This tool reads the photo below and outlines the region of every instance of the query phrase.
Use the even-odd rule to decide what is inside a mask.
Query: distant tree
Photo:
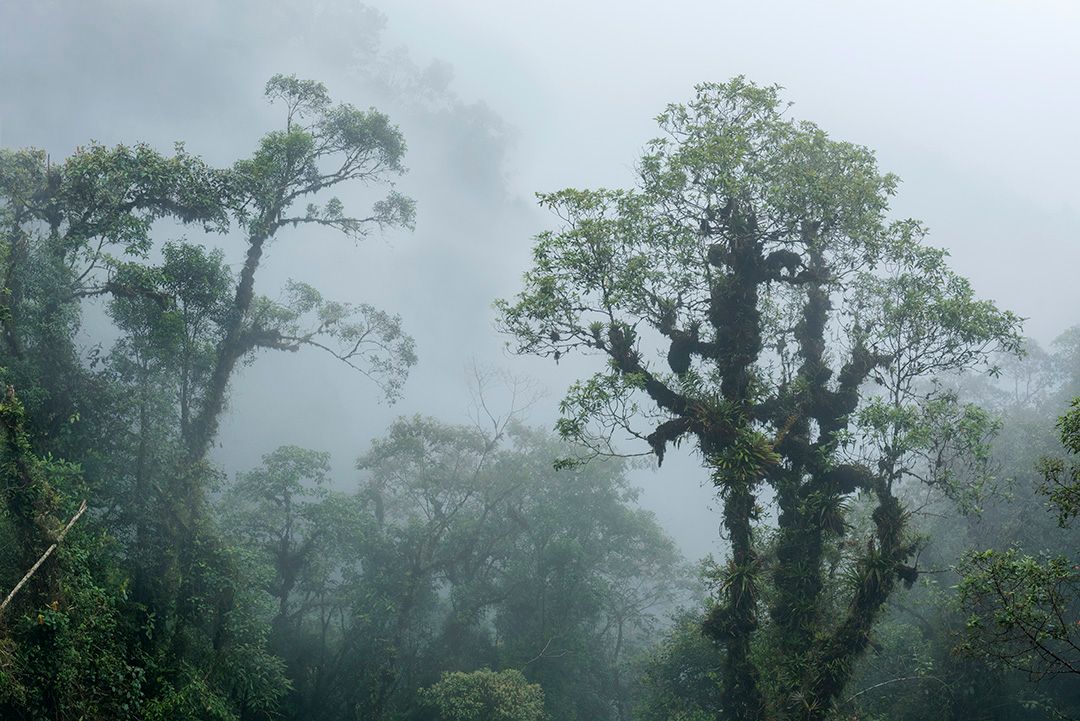
[[[408,685],[407,679],[429,669],[484,666],[522,668],[528,678],[545,686],[550,714],[566,720],[620,718],[627,713],[631,682],[623,677],[627,660],[649,640],[658,616],[687,585],[677,550],[650,514],[631,508],[637,493],[628,486],[620,464],[608,463],[556,474],[550,461],[570,449],[546,435],[509,422],[495,428],[492,436],[475,428],[447,426],[430,419],[416,418],[398,421],[359,462],[369,474],[362,491],[382,530],[382,547],[368,565],[373,581],[394,597],[392,622],[381,634],[393,640],[393,677],[384,670],[373,678],[401,680],[370,696],[377,700]],[[439,608],[440,592],[449,603]]]
[[[545,688],[550,716],[564,720],[629,719],[637,687],[636,658],[654,643],[666,625],[661,619],[692,590],[693,572],[683,563],[678,550],[651,513],[637,507],[638,491],[627,484],[622,464],[609,462],[558,471],[551,468],[552,460],[573,450],[539,432],[518,428],[512,437],[516,448],[529,453],[503,457],[493,471],[509,475],[516,464],[526,478],[509,509],[515,530],[512,553],[505,558],[497,588],[502,598],[493,606],[495,630],[500,641],[499,665],[519,668]]]
[[[239,476],[224,504],[225,519],[233,522],[233,532],[262,552],[273,570],[273,578],[267,590],[276,601],[275,627],[281,627],[303,611],[302,601],[295,597],[303,574],[318,566],[316,555],[330,552],[334,530],[320,524],[326,502],[348,505],[346,499],[323,488],[329,469],[329,454],[286,445],[263,457],[262,466]]]
[[[331,638],[336,629],[354,623],[352,600],[345,590],[369,558],[370,517],[355,497],[329,488],[329,454],[286,445],[264,456],[261,466],[240,475],[220,500],[220,517],[228,529],[226,537],[251,553],[263,572],[251,580],[260,580],[259,591],[268,595],[274,609],[270,622],[270,648],[284,660],[292,684],[278,712],[288,718],[337,718],[331,711],[341,708],[340,698],[347,693],[339,671],[341,646]],[[371,584],[364,591],[381,599],[378,588]]]
[[[563,403],[559,431],[602,455],[616,454],[615,434],[644,441],[660,462],[671,445],[694,442],[723,502],[723,531],[732,551],[720,584],[722,599],[704,622],[705,632],[725,650],[720,713],[731,719],[823,719],[829,714],[897,581],[913,582],[919,572],[909,564],[917,549],[897,489],[912,478],[954,493],[985,469],[992,419],[932,382],[937,376],[987,365],[991,352],[1019,349],[1019,318],[975,297],[970,284],[945,266],[945,252],[923,245],[924,229],[914,221],[886,222],[885,214],[898,180],[879,171],[869,149],[832,140],[815,125],[787,118],[776,87],[759,87],[742,79],[700,86],[689,105],[670,105],[658,119],[665,136],[651,142],[639,163],[636,190],[565,190],[539,197],[566,222],[560,230],[539,235],[524,290],[515,300],[498,303],[504,329],[515,338],[517,351],[556,359],[577,350],[606,357],[606,369],[572,387]],[[870,537],[843,544],[849,577],[845,594],[828,593],[823,575],[827,553],[847,531],[847,500],[858,492],[873,501]],[[777,538],[767,554],[760,541],[768,497],[778,505]],[[777,651],[762,658],[753,649],[769,635]]]
[[[561,719],[628,719],[635,686],[634,658],[657,636],[663,614],[687,588],[687,576],[674,545],[649,514],[632,506],[636,496],[618,463],[596,464],[566,472],[554,472],[550,461],[568,449],[547,434],[502,421],[487,429],[447,425],[425,417],[398,420],[359,461],[365,476],[357,493],[348,495],[327,489],[325,455],[287,446],[265,457],[262,466],[240,476],[222,499],[222,513],[232,536],[263,563],[265,587],[277,608],[272,641],[296,681],[281,710],[287,718],[372,719],[426,718],[415,694],[449,669],[519,668],[531,682],[550,687],[544,701],[550,715]]]

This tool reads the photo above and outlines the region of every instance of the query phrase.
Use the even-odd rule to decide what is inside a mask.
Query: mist
[[[9,0],[0,6],[0,149],[41,148],[56,165],[93,141],[106,147],[143,143],[168,156],[177,141],[212,167],[225,168],[255,152],[262,136],[281,127],[282,107],[266,103],[262,88],[275,73],[323,82],[332,100],[384,112],[405,138],[404,172],[392,187],[416,201],[414,228],[386,227],[357,240],[316,224],[286,227],[266,245],[254,292],[281,301],[288,280],[303,281],[334,301],[368,304],[399,317],[418,357],[396,402],[389,402],[371,379],[313,348],[258,352],[238,363],[207,459],[217,475],[207,503],[228,503],[230,489],[283,445],[327,453],[326,489],[361,496],[389,431],[422,417],[512,436],[511,425],[554,432],[566,389],[606,367],[604,351],[528,353],[494,302],[523,294],[538,235],[565,227],[564,218],[540,206],[535,195],[560,189],[635,188],[658,117],[672,103],[690,102],[698,84],[736,79],[782,87],[779,117],[813,121],[833,140],[868,148],[880,169],[901,179],[885,219],[918,218],[928,228],[925,243],[948,252],[948,267],[969,281],[975,295],[1024,320],[1012,332],[1034,351],[1016,367],[1005,342],[989,365],[1006,364],[1003,378],[971,381],[966,367],[951,368],[941,382],[1004,419],[992,450],[994,482],[1032,485],[1039,453],[1065,457],[1053,427],[1067,410],[1075,360],[1053,342],[1076,324],[1080,297],[1080,210],[1073,170],[1080,162],[1073,126],[1080,109],[1079,7],[1063,2],[917,2],[896,6],[834,1],[815,3],[513,3],[413,0],[390,3],[192,0],[188,2]],[[625,505],[651,515],[689,569],[710,554],[720,565],[662,583],[680,589],[655,607],[655,629],[641,632],[641,652],[692,656],[696,615],[722,602],[718,569],[731,559],[732,547],[708,454],[689,439],[650,449],[649,427],[637,439],[620,427],[611,432],[615,452],[638,457],[625,468]],[[979,502],[989,520],[970,522],[971,534],[919,549],[950,568],[966,550],[991,546],[993,524],[1012,517],[1018,497],[1040,506],[1041,498],[1016,491]],[[151,260],[159,262],[163,242],[182,239],[222,250],[225,266],[239,274],[247,251],[240,226],[215,234],[166,216],[153,220]],[[103,295],[85,301],[71,342],[86,364],[122,338]],[[827,702],[833,718],[857,718],[855,709],[835,704],[877,681],[906,676],[909,647],[889,646],[896,673],[863,669]],[[1030,374],[1041,349],[1059,353],[1038,397],[1021,412],[995,395]],[[1010,676],[1011,704],[1067,701],[1077,686],[1029,687]],[[355,182],[333,190],[349,210],[368,208],[382,190]],[[477,662],[462,651],[449,666],[415,674],[501,667],[494,651]],[[789,710],[741,715],[722,705],[709,718],[809,718]],[[1026,539],[1025,550],[1067,549],[1076,532],[1058,539]],[[660,718],[624,706],[617,693],[604,718]],[[860,494],[849,525],[864,531],[873,508]],[[550,718],[586,718],[585,705],[553,707],[547,690]],[[122,492],[105,511],[89,504],[105,529],[122,506]],[[607,687],[640,689],[645,682],[627,670]],[[773,491],[761,491],[767,519],[778,518]],[[830,345],[828,360],[839,366],[849,345]],[[946,493],[932,500],[935,514],[957,500]],[[104,449],[79,460],[91,475]],[[880,718],[917,718],[879,707]],[[1026,448],[1023,469],[1007,449]],[[538,454],[548,441],[520,441]],[[774,638],[761,648],[781,653]],[[262,718],[250,708],[236,718]]]

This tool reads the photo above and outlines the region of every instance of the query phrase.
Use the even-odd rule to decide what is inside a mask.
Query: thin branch
[[[898,677],[878,683],[863,689],[846,699],[843,703],[850,703],[860,696],[877,688],[899,682],[924,679],[935,681],[948,689],[948,684],[942,680],[934,676],[917,676]]]
[[[568,654],[569,650],[564,650],[556,654],[548,655],[546,653],[551,644],[554,639],[553,635],[547,642],[539,654],[525,662],[520,668],[519,670],[524,670],[525,667],[534,662],[546,658],[560,658]]]
[[[67,533],[76,522],[84,513],[87,509],[87,502],[83,500],[78,510],[58,535],[56,539],[16,585],[11,591],[0,605],[0,613],[1,615],[13,598],[47,559],[62,541]]]

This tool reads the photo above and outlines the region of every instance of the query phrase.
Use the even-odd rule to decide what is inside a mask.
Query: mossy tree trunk
[[[991,352],[1019,348],[1018,318],[974,297],[969,284],[945,266],[943,252],[922,245],[923,230],[913,221],[890,223],[884,217],[897,179],[878,172],[870,150],[830,139],[817,127],[785,117],[776,87],[763,88],[738,78],[726,84],[703,84],[691,104],[669,106],[658,120],[665,135],[651,142],[639,165],[639,182],[635,190],[561,191],[540,198],[566,222],[560,230],[539,235],[524,290],[513,302],[499,301],[504,329],[517,338],[519,351],[558,359],[573,350],[607,355],[609,369],[573,386],[562,406],[561,433],[585,446],[585,458],[621,453],[611,442],[616,430],[645,441],[661,463],[668,448],[687,441],[695,444],[723,502],[722,532],[731,549],[704,632],[723,650],[722,701],[717,718],[779,721],[825,718],[840,694],[896,581],[914,581],[916,571],[906,565],[914,551],[894,486],[909,475],[946,486],[957,481],[941,458],[967,454],[977,459],[986,417],[969,413],[947,392],[917,393],[915,385],[936,375],[985,365]],[[847,591],[826,586],[825,562],[847,532],[846,503],[857,493],[873,500],[873,532],[861,542],[844,539],[853,580]],[[771,495],[779,509],[769,557],[765,557],[763,500]],[[868,380],[883,386],[884,394],[867,391]]]

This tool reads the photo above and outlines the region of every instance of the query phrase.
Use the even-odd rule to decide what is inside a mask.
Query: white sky
[[[884,167],[905,179],[896,208],[930,223],[933,241],[952,250],[960,270],[972,276],[978,288],[1031,319],[1028,331],[1044,342],[1079,317],[1061,317],[1080,305],[1080,180],[1080,144],[1075,133],[1080,110],[1080,3],[1003,0],[916,2],[630,2],[398,0],[387,7],[390,35],[407,43],[415,56],[444,59],[455,67],[455,87],[466,97],[481,98],[518,128],[511,178],[518,192],[629,182],[635,154],[653,131],[652,119],[667,102],[686,99],[694,83],[745,74],[757,82],[782,84],[797,116],[813,120],[835,136],[874,147]]]

